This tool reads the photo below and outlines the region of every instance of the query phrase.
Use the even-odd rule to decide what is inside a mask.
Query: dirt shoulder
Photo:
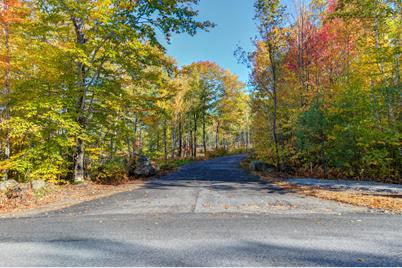
[[[249,162],[246,160],[240,165],[244,168],[248,170],[255,175],[259,176],[262,180],[267,181],[288,190],[291,190],[300,195],[310,196],[326,200],[331,200],[352,205],[374,209],[385,212],[390,213],[402,214],[402,195],[395,193],[377,193],[370,191],[362,190],[340,189],[329,189],[324,187],[311,185],[303,186],[290,183],[285,180],[286,174],[271,172],[273,173],[250,171],[248,167]]]
[[[11,199],[7,198],[4,194],[0,194],[0,217],[13,217],[26,216],[49,211],[61,209],[84,202],[112,195],[117,193],[134,190],[144,185],[145,181],[139,180],[129,181],[119,185],[104,185],[91,182],[86,182],[82,184],[76,185],[71,184],[67,185],[57,185],[49,184],[46,189],[40,193],[35,193],[29,189],[22,197]]]

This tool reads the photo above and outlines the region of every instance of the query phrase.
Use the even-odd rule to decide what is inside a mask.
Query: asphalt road
[[[402,266],[402,215],[391,215],[313,198],[304,197],[263,182],[248,174],[239,167],[239,162],[243,156],[231,156],[208,161],[194,163],[184,167],[178,172],[148,183],[140,189],[85,203],[60,211],[23,218],[12,218],[0,219],[0,265],[5,266]]]

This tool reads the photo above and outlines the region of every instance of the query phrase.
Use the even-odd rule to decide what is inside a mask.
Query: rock
[[[25,193],[27,193],[23,191],[19,185],[14,185],[11,187],[7,188],[6,192],[5,193],[7,197],[7,198],[12,199],[21,198],[21,200],[24,196]]]
[[[45,181],[41,180],[33,180],[31,183],[32,190],[35,191],[39,191],[45,188],[46,188],[47,184]]]
[[[134,177],[135,175],[136,164],[136,160],[134,159],[135,160],[130,160],[129,164],[128,162],[128,167],[127,172],[129,177]]]
[[[0,183],[0,191],[3,191],[5,194],[7,198],[12,199],[23,197],[23,191],[17,181],[11,179],[11,180],[4,181]]]
[[[275,170],[275,166],[269,164],[259,160],[254,160],[256,161],[251,161],[249,168],[254,171],[258,171],[271,172]]]
[[[2,181],[0,183],[0,192],[6,191],[11,188],[13,188],[17,186],[18,186],[18,182],[12,179],[4,181]]]
[[[130,177],[137,177],[135,178],[144,177],[150,177],[156,175],[158,170],[157,169],[151,162],[148,158],[142,155],[141,155],[136,159],[137,160],[130,163],[128,172]]]

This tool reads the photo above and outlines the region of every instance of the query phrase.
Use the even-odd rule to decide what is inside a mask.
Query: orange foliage
[[[26,14],[26,12],[23,8],[23,4],[18,0],[3,0],[0,4],[0,24],[4,27],[13,23],[18,23],[23,21]]]

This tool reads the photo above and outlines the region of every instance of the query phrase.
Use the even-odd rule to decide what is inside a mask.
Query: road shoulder
[[[346,180],[324,180],[305,178],[290,179],[286,174],[281,174],[274,172],[267,172],[251,171],[248,167],[248,159],[242,161],[241,166],[252,174],[258,176],[264,181],[271,183],[284,189],[293,191],[299,195],[313,197],[325,200],[335,201],[341,203],[371,209],[378,212],[396,214],[402,214],[402,186],[399,185],[369,182],[361,182]]]
[[[78,185],[63,185],[65,186],[50,185],[50,190],[41,196],[36,195],[32,192],[28,192],[30,193],[22,199],[9,200],[5,198],[0,200],[0,218],[21,217],[26,217],[57,210],[61,210],[85,202],[95,200],[116,194],[131,191],[137,189],[143,186],[145,182],[140,180],[135,181],[131,181],[118,185],[102,185],[90,182],[88,182]]]

